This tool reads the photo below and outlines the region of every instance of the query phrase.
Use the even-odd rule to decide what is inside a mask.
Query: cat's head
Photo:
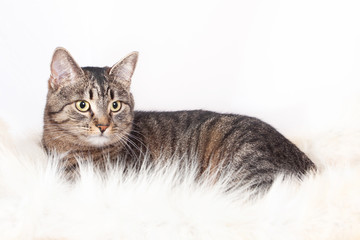
[[[138,52],[133,52],[111,67],[98,68],[96,67],[87,67],[81,68],[74,60],[67,50],[63,48],[57,48],[54,53],[51,64],[51,74],[48,85],[48,91],[47,100],[44,117],[44,137],[49,141],[58,139],[62,141],[69,141],[76,145],[85,146],[102,147],[123,141],[131,130],[132,126],[134,102],[130,89],[131,78],[135,68],[138,56]]]

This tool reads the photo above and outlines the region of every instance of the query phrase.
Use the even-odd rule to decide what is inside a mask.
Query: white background
[[[112,65],[133,50],[140,51],[140,56],[132,86],[138,110],[162,110],[205,109],[223,112],[234,112],[258,117],[272,124],[283,133],[295,133],[329,126],[346,111],[360,91],[360,1],[340,0],[304,0],[300,1],[282,0],[263,1],[251,0],[228,1],[224,0],[190,1],[34,1],[0,1],[0,118],[8,123],[12,131],[18,132],[41,129],[43,110],[45,103],[50,60],[54,50],[58,45],[67,48],[81,66],[99,66]]]

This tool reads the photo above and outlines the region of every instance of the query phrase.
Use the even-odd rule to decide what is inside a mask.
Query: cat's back
[[[270,125],[256,118],[243,115],[231,114],[224,114],[210,111],[200,110],[192,110],[188,111],[166,111],[162,112],[156,111],[134,111],[134,127],[146,134],[171,138],[175,137],[194,137],[193,134],[197,134],[198,138],[205,138],[213,139],[221,136],[222,144],[229,140],[234,140],[242,136],[256,136],[260,138],[266,135],[267,138],[277,141],[282,135]]]
[[[240,168],[249,169],[266,177],[267,173],[271,175],[276,172],[302,174],[311,169],[315,168],[314,164],[293,144],[274,128],[268,124],[256,118],[241,115],[231,114],[222,114],[214,112],[199,110],[192,111],[160,112],[135,112],[134,121],[134,133],[146,145],[148,149],[155,157],[162,156],[168,157],[175,156],[196,156],[201,163],[202,168],[206,168],[210,165],[216,165],[223,161],[228,161],[235,169]]]
[[[179,140],[188,140],[189,144],[195,141],[197,142],[205,137],[210,139],[216,136],[209,134],[212,132],[225,137],[228,133],[232,132],[232,127],[241,127],[245,128],[246,126],[245,122],[253,120],[258,121],[257,119],[245,116],[230,114],[222,114],[214,112],[201,110],[192,110],[190,111],[166,111],[162,112],[152,111],[148,112],[138,111],[134,112],[134,127],[136,128],[148,137],[150,137],[154,140],[156,139],[160,142],[179,142]]]

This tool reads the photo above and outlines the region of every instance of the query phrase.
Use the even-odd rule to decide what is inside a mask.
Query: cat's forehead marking
[[[90,85],[93,89],[97,89],[98,95],[103,97],[106,93],[107,87],[108,89],[109,83],[108,76],[106,68],[90,67],[84,67],[83,69],[89,81]]]
[[[89,92],[89,96],[90,100],[93,100],[94,96],[92,88],[90,88]]]
[[[98,106],[109,104],[107,103],[112,100],[119,99],[127,101],[129,93],[120,83],[112,80],[108,72],[109,68],[107,67],[102,68],[94,67],[82,67],[84,72],[87,80],[88,81],[86,89],[84,89],[86,95],[90,100],[94,100]]]
[[[109,87],[109,92],[111,100],[114,100],[114,93],[113,89],[110,89]]]
[[[98,100],[99,98],[99,91],[97,87],[92,85],[90,85],[88,91],[88,96],[90,100]]]

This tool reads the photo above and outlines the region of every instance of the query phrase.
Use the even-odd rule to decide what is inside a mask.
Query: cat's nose
[[[109,126],[110,125],[98,124],[97,124],[96,127],[98,127],[102,134]]]

